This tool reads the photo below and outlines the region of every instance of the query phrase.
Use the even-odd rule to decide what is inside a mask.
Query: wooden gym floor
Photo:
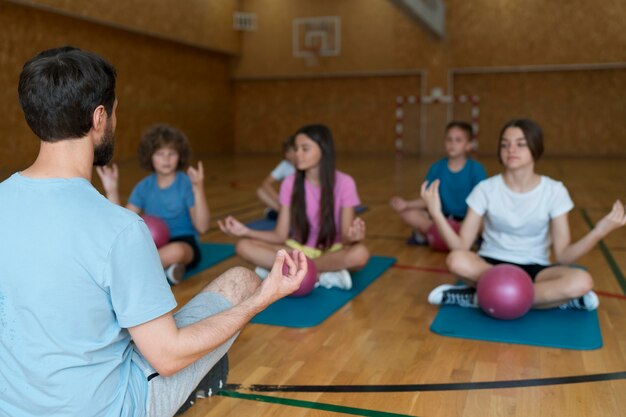
[[[615,416],[626,415],[626,398],[618,394],[626,389],[626,299],[622,298],[626,287],[620,285],[626,266],[626,229],[620,229],[605,240],[605,252],[598,247],[579,262],[589,268],[595,278],[596,289],[618,297],[602,296],[599,311],[604,347],[593,351],[576,351],[475,341],[443,337],[430,332],[429,327],[438,309],[426,303],[427,292],[438,284],[452,282],[452,277],[444,273],[423,270],[445,268],[444,255],[422,247],[409,247],[404,242],[409,232],[386,204],[392,195],[413,196],[432,159],[340,158],[337,167],[355,177],[362,200],[370,209],[362,215],[367,224],[367,243],[373,254],[397,257],[398,265],[412,266],[418,269],[392,268],[357,297],[319,326],[306,329],[293,329],[252,324],[246,327],[230,351],[231,370],[228,383],[241,386],[221,396],[199,401],[186,415],[190,417],[257,416],[329,416],[334,415],[395,416]],[[544,159],[538,166],[539,172],[564,181],[577,206],[570,214],[573,238],[581,237],[589,227],[584,215],[597,222],[617,197],[626,198],[621,180],[626,177],[626,162],[619,159]],[[269,157],[205,158],[206,184],[213,225],[217,219],[231,213],[244,221],[261,218],[263,207],[255,198],[255,188],[279,160]],[[588,375],[613,374],[613,380],[516,388],[421,391],[416,388],[407,392],[255,392],[245,389],[252,385],[367,385],[382,389],[396,385],[406,385],[522,380]],[[179,303],[184,303],[214,277],[229,267],[245,263],[235,256],[173,289]],[[144,173],[130,163],[121,166],[123,197]],[[201,240],[228,242],[233,241],[214,227]],[[500,169],[494,158],[481,158],[491,176]]]
[[[616,231],[580,261],[594,276],[596,289],[606,294],[600,297],[599,316],[604,346],[598,350],[580,351],[476,341],[443,337],[428,331],[438,308],[426,303],[427,293],[438,284],[453,282],[451,275],[426,270],[445,268],[445,255],[405,244],[409,231],[388,207],[388,199],[395,194],[412,198],[433,159],[360,157],[339,159],[338,168],[352,175],[357,181],[360,197],[369,210],[361,215],[367,224],[367,244],[373,254],[397,257],[397,265],[415,267],[411,269],[392,267],[362,293],[319,326],[305,329],[294,329],[252,324],[245,328],[231,350],[229,384],[240,385],[222,395],[199,401],[184,415],[190,417],[290,416],[332,416],[336,415],[445,417],[456,416],[626,416],[626,385],[626,286],[626,228]],[[620,159],[546,159],[539,162],[538,171],[564,182],[577,206],[569,215],[573,238],[577,239],[589,230],[589,223],[601,218],[617,197],[625,199],[626,160]],[[255,196],[255,188],[279,160],[273,157],[204,158],[208,198],[212,213],[212,230],[201,238],[205,241],[235,242],[219,231],[215,221],[231,213],[243,221],[261,218],[263,207]],[[421,390],[415,385],[522,380],[592,375],[601,374],[596,382],[543,385],[532,383],[527,387],[489,389],[467,386],[457,390]],[[173,288],[179,304],[183,304],[222,271],[245,262],[236,256]],[[379,392],[253,392],[246,388],[255,385],[332,385],[371,386]],[[145,175],[133,162],[121,166],[121,193],[124,200],[138,179]],[[495,158],[480,158],[490,175],[498,173],[499,167]],[[392,392],[396,385],[414,385],[406,392]]]

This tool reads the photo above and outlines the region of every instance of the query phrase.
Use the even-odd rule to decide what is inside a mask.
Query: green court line
[[[221,390],[215,395],[269,403],[280,404],[295,407],[306,408],[346,414],[353,415],[371,417],[414,417],[409,415],[384,412],[337,405],[324,403],[320,403],[269,396],[253,394],[243,394],[238,392],[227,390]]]
[[[619,267],[605,243],[602,239],[598,244],[598,245],[604,256],[609,266],[614,274],[620,285],[624,294],[626,294],[626,280]],[[581,213],[589,228],[593,229],[594,225],[585,209],[580,209]]]

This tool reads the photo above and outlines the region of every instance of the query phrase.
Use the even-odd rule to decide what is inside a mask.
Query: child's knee
[[[579,269],[573,269],[569,281],[568,290],[570,298],[575,298],[580,297],[592,290],[593,286],[593,279],[589,273],[585,270]]]
[[[463,273],[467,267],[468,262],[467,261],[466,251],[454,250],[448,254],[446,259],[446,263],[449,270],[454,274],[463,275]]]
[[[251,248],[254,244],[251,239],[247,239],[243,238],[245,239],[241,239],[236,243],[235,248],[236,254],[245,258],[246,257],[245,255],[249,253]]]
[[[180,243],[174,246],[173,251],[175,256],[179,259],[183,259],[187,257],[190,253],[192,257],[193,255],[193,250],[189,244],[182,242],[180,242]]]
[[[160,248],[158,252],[162,263],[166,266],[168,266],[174,263],[189,263],[193,258],[193,251],[192,247],[188,244],[183,242],[171,242],[166,245]]]
[[[353,246],[347,255],[347,262],[350,266],[348,268],[359,269],[365,266],[369,260],[370,256],[370,253],[366,246],[362,244],[358,244]]]

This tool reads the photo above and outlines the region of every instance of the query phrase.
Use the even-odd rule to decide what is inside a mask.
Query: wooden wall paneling
[[[117,91],[119,101],[115,159],[134,159],[141,132],[152,123],[163,122],[173,124],[184,130],[191,140],[194,153],[232,153],[233,146],[232,86],[230,80],[230,60],[229,56],[84,21],[3,1],[0,5],[0,26],[4,28],[0,40],[0,55],[4,67],[0,74],[0,107],[3,117],[3,132],[0,149],[0,160],[4,169],[21,169],[34,160],[39,144],[25,122],[17,97],[17,83],[23,63],[43,49],[69,44],[101,54],[115,66],[118,72]]]
[[[447,35],[440,40],[406,15],[389,1],[369,0],[318,1],[298,0],[242,0],[243,9],[259,14],[259,30],[242,37],[242,54],[235,67],[235,76],[240,77],[282,76],[354,71],[376,71],[426,67],[431,73],[432,86],[443,86],[442,78],[447,68],[456,67],[599,63],[622,62],[626,47],[626,33],[623,29],[623,23],[626,19],[626,10],[622,2],[600,3],[577,0],[507,2],[446,0]],[[342,20],[342,51],[340,56],[322,60],[318,67],[307,67],[302,59],[293,58],[291,51],[291,26],[293,18],[338,15]]]
[[[624,120],[626,120],[626,103],[623,98],[626,94],[626,67],[612,69],[491,73],[463,73],[454,75],[454,94],[476,94],[480,96],[481,152],[495,152],[500,127],[507,121],[514,118],[531,118],[540,123],[544,130],[546,154],[566,156],[626,156],[626,139],[623,133]]]
[[[279,152],[281,140],[305,124],[318,123],[327,124],[333,132],[338,150],[356,154],[373,153],[393,154],[394,150],[395,100],[398,95],[414,94],[419,95],[420,79],[418,75],[380,77],[373,76],[282,80],[238,80],[235,84],[235,137],[236,149],[238,153]]]
[[[174,2],[166,0],[130,0],[118,1],[92,0],[88,2],[69,0],[8,0],[11,2],[42,10],[49,11],[86,21],[110,26],[122,30],[127,30],[185,44],[230,54],[239,53],[239,35],[233,28],[232,17],[239,4],[236,0],[219,1],[189,0],[182,2]]]

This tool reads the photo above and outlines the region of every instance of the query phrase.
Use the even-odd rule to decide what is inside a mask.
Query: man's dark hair
[[[113,66],[97,54],[68,46],[43,51],[25,63],[20,76],[18,88],[19,100],[29,127],[42,141],[53,142],[70,138],[79,138],[85,136],[92,127],[92,114],[99,105],[103,105],[108,115],[111,116],[115,100],[116,71]]]

